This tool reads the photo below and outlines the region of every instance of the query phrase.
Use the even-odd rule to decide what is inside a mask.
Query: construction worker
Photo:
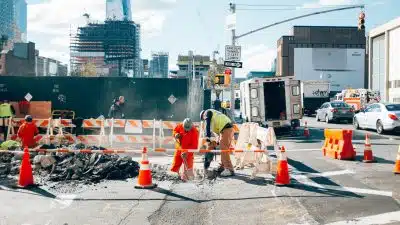
[[[230,118],[222,113],[218,111],[212,109],[204,110],[200,113],[200,119],[206,121],[206,140],[210,149],[215,148],[211,143],[212,132],[220,136],[219,142],[221,150],[229,150],[234,137],[234,133],[233,124]],[[234,171],[232,163],[230,159],[230,152],[221,152],[221,161],[222,165],[219,171],[222,171],[220,176],[234,176]]]
[[[1,105],[0,103],[0,117],[2,121],[2,126],[4,142],[6,139],[7,141],[8,120],[8,118],[15,116],[15,110],[13,106],[6,100],[5,99]]]
[[[180,167],[185,163],[184,174],[180,177],[184,180],[188,179],[193,173],[193,165],[194,157],[193,152],[188,152],[188,149],[197,149],[198,145],[199,133],[197,128],[192,123],[191,119],[187,118],[182,122],[178,124],[173,131],[173,136],[176,142],[176,151],[175,151],[171,169],[171,171],[179,174]]]
[[[25,122],[20,126],[17,135],[18,133],[18,138],[20,138],[22,142],[22,146],[25,147],[32,148],[36,147],[36,141],[34,137],[39,133],[37,126],[33,122],[32,116],[28,115],[25,117]]]
[[[108,115],[109,118],[120,119],[124,119],[125,116],[123,112],[123,108],[125,101],[125,100],[124,96],[120,96],[119,98],[114,100],[113,103],[110,108]]]

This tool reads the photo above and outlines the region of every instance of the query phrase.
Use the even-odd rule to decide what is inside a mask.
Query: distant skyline
[[[212,55],[213,50],[219,50],[220,56],[224,56],[224,46],[231,43],[231,33],[225,29],[225,20],[229,12],[229,3],[233,0],[131,0],[132,19],[141,24],[142,34],[142,58],[150,59],[151,51],[158,51],[169,52],[170,69],[177,69],[176,61],[179,54],[187,54],[188,50],[193,50],[195,54]],[[65,62],[69,62],[69,36],[70,30],[86,22],[82,15],[87,12],[92,19],[101,21],[106,18],[106,0],[28,0],[28,40],[35,42],[42,55],[55,58]],[[279,4],[274,1],[258,0],[240,0],[232,1],[238,4],[237,17],[237,34],[241,34],[253,29],[291,17],[325,9],[333,5],[356,4],[365,4],[366,20],[366,30],[376,27],[400,16],[398,12],[400,5],[400,0],[280,0],[279,5],[292,5],[285,10],[271,10],[271,6],[267,7],[253,7],[245,5]],[[292,27],[296,25],[343,26],[357,26],[357,19],[360,9],[353,9],[305,18],[277,26],[248,36],[238,40],[238,44],[242,46],[242,53],[243,69],[238,69],[236,74],[241,77],[245,76],[248,71],[270,70],[272,60],[276,57],[277,40],[283,35],[289,35]]]

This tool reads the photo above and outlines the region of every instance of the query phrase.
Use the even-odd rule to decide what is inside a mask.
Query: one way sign
[[[224,66],[229,67],[238,68],[242,68],[243,63],[242,62],[228,61],[224,61]]]

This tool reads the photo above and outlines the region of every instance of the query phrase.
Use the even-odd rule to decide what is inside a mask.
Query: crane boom
[[[240,35],[235,36],[234,39],[236,40],[243,37],[262,30],[278,25],[295,20],[316,15],[328,13],[337,11],[341,11],[350,9],[359,8],[364,8],[364,5],[354,5],[350,6],[332,9],[321,11],[311,13],[295,17],[287,19],[265,26],[262,27],[248,32]]]

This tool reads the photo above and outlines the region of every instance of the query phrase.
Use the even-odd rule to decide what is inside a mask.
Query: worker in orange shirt
[[[193,166],[194,156],[193,152],[188,152],[188,149],[197,149],[198,145],[199,133],[197,128],[193,125],[192,121],[187,117],[183,122],[178,124],[173,131],[173,136],[176,142],[176,150],[174,154],[174,158],[172,164],[171,171],[179,174],[179,170],[183,163],[185,164],[184,172],[181,176],[182,180],[190,179],[193,175]]]
[[[32,148],[36,147],[36,141],[34,137],[39,133],[37,126],[33,122],[32,116],[28,115],[25,117],[25,122],[19,127],[18,134],[18,138],[20,138],[22,142],[22,147],[26,148],[24,147]]]

